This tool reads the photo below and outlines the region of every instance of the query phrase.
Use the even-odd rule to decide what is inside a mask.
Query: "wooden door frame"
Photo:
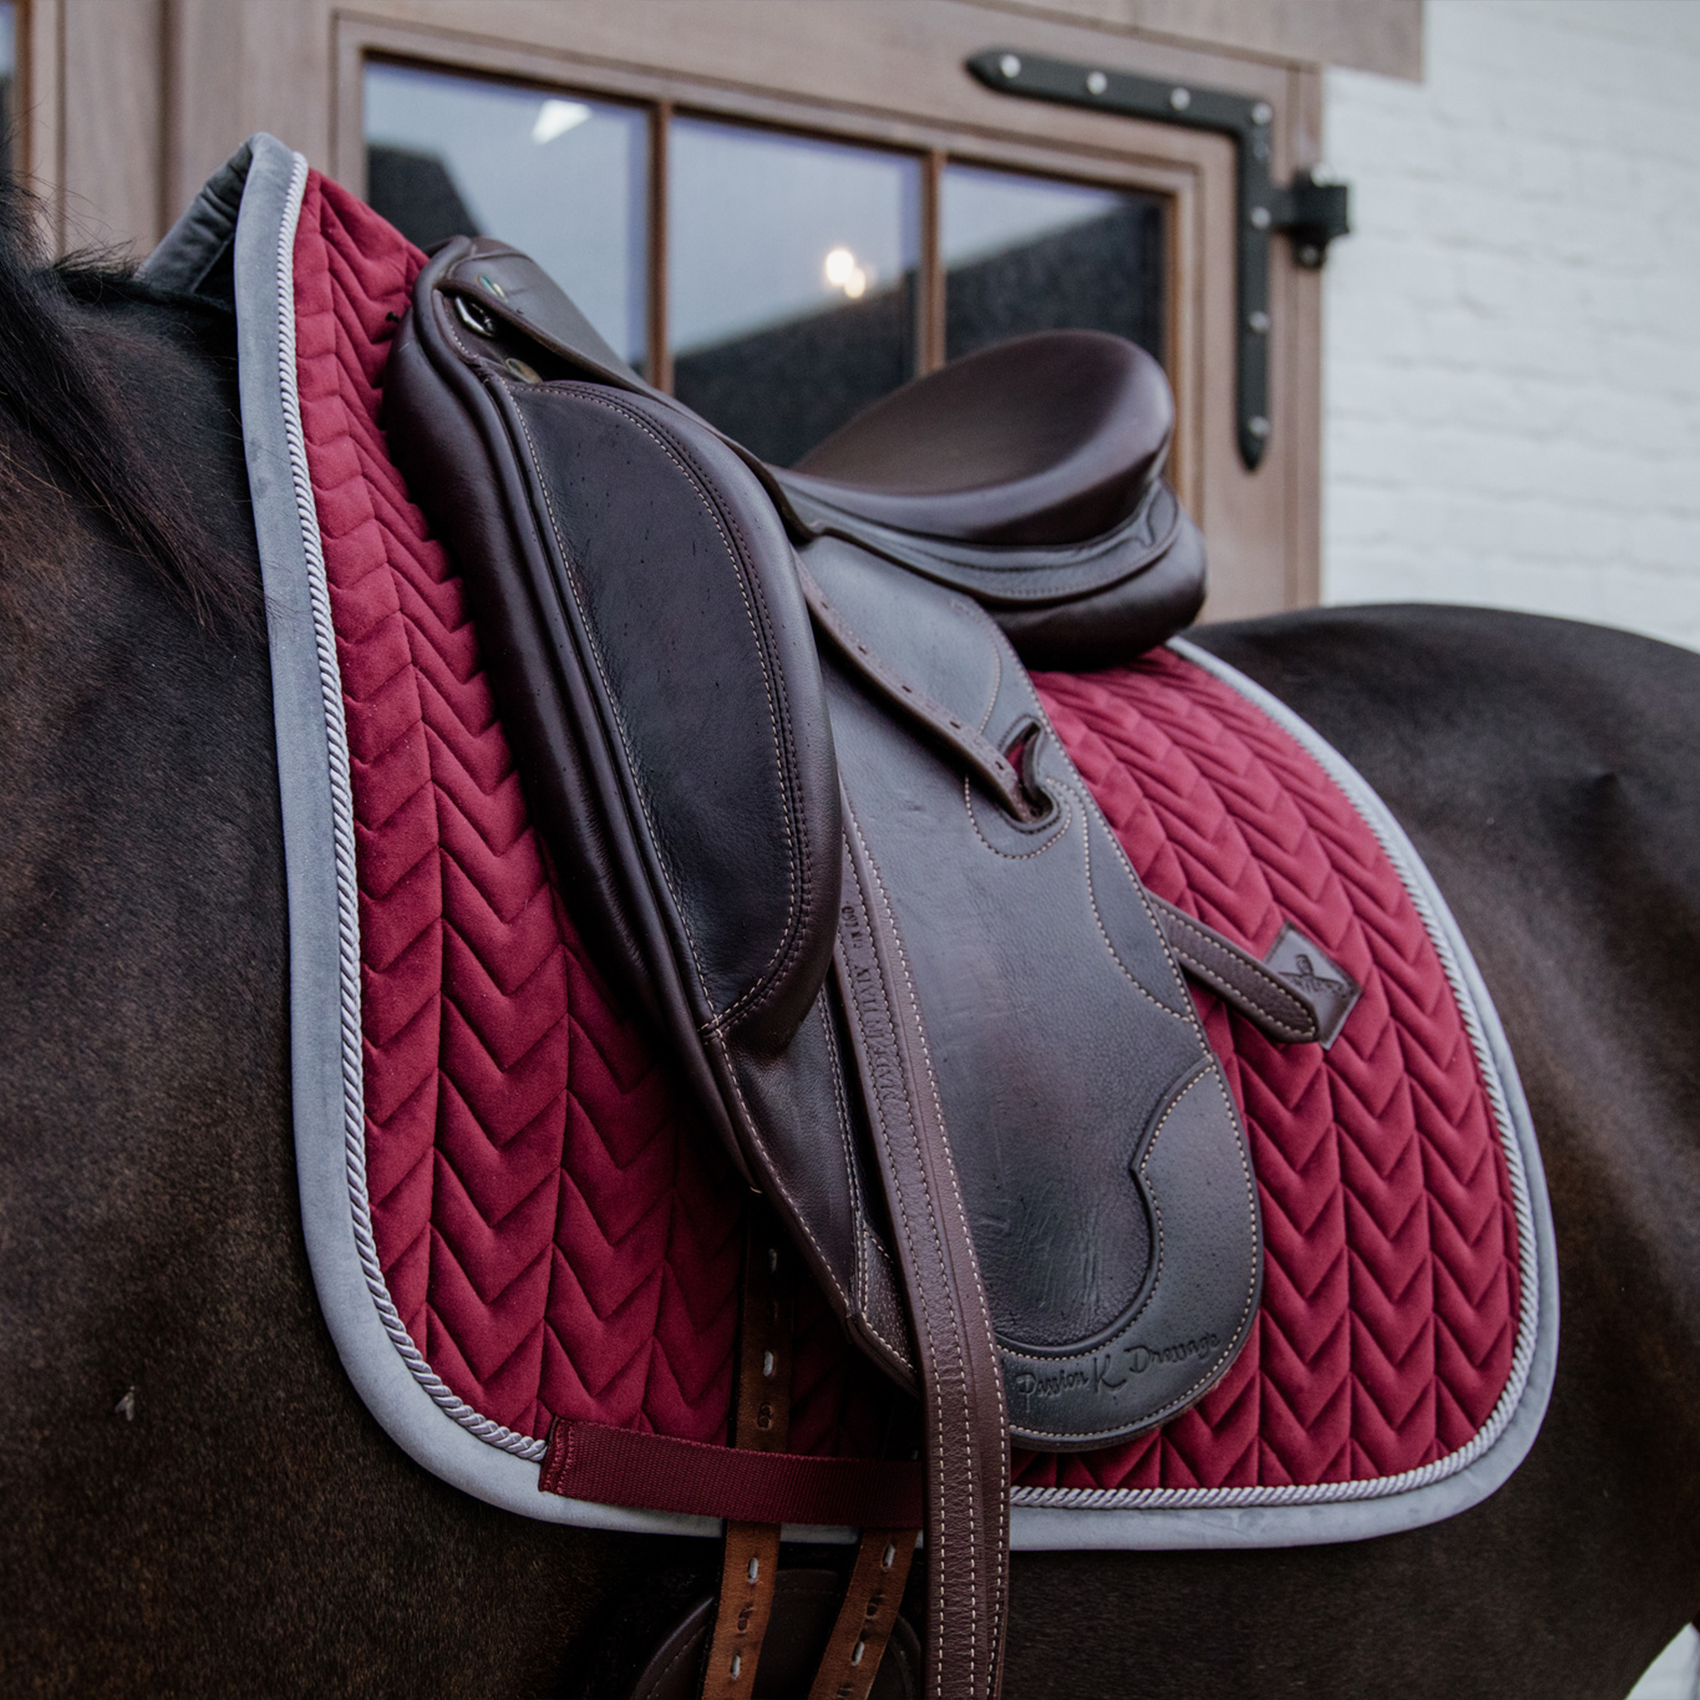
[[[562,0],[545,7],[511,0],[140,0],[20,0],[21,136],[26,165],[46,190],[56,245],[75,244],[86,229],[147,244],[252,129],[271,129],[341,182],[364,186],[359,70],[368,54],[454,67],[903,148],[1159,192],[1169,207],[1168,361],[1182,422],[1171,469],[1212,550],[1212,617],[1250,615],[1315,601],[1318,590],[1321,401],[1320,278],[1293,265],[1285,241],[1276,242],[1272,272],[1271,443],[1261,469],[1247,474],[1235,445],[1232,152],[1225,139],[1160,124],[1010,99],[980,87],[961,68],[968,55],[993,45],[1246,93],[1273,105],[1276,180],[1320,157],[1321,71],[1313,65],[1087,21],[1055,4],[1014,7],[986,0]]]

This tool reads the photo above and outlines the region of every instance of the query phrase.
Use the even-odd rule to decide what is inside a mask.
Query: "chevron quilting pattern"
[[[1101,1487],[1269,1486],[1373,1478],[1416,1468],[1463,1446],[1486,1421],[1511,1372],[1517,1310],[1517,1244],[1506,1169],[1472,1050],[1436,953],[1393,867],[1347,801],[1307,753],[1230,688],[1165,650],[1124,669],[1086,677],[1046,676],[1037,681],[1059,733],[1149,888],[1261,952],[1290,918],[1365,988],[1334,1047],[1277,1046],[1214,999],[1199,998],[1212,1045],[1224,1062],[1253,1142],[1269,1252],[1259,1328],[1222,1383],[1197,1406],[1143,1439],[1105,1454],[1029,1460],[1019,1479],[1026,1485]]]
[[[387,461],[379,419],[383,360],[422,258],[376,215],[313,173],[295,252],[301,406],[332,597],[353,761],[361,916],[369,1187],[378,1250],[398,1311],[433,1368],[472,1407],[518,1431],[540,1436],[557,1413],[709,1440],[723,1435],[729,1410],[740,1198],[726,1166],[693,1125],[651,1048],[589,964],[533,831],[456,574]],[[1468,1440],[1486,1419],[1509,1375],[1516,1319],[1516,1246],[1504,1166],[1463,1026],[1418,917],[1371,835],[1313,761],[1230,690],[1170,654],[1115,673],[1038,681],[1058,728],[1141,874],[1156,891],[1262,950],[1290,917],[1366,987],[1334,1049],[1278,1048],[1208,998],[1200,1003],[1253,1138],[1270,1253],[1259,1329],[1224,1382],[1196,1408],[1135,1443],[1089,1457],[1020,1459],[1023,1484],[1095,1487],[1267,1485],[1375,1477],[1429,1462]],[[807,1451],[868,1451],[879,1433],[886,1394],[815,1295],[802,1301],[793,1443]]]

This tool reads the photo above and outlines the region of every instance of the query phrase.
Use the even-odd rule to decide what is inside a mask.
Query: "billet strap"
[[[895,917],[846,796],[844,873],[835,964],[907,1295],[923,1402],[927,1562],[926,1691],[937,1700],[992,1700],[1001,1685],[1008,1560],[1009,1436],[999,1353],[943,1117],[928,1045]]]
[[[919,1533],[917,1528],[897,1530],[865,1528],[844,1600],[809,1696],[809,1700],[868,1700],[891,1632],[895,1625]]]
[[[753,1197],[747,1212],[734,1435],[734,1447],[758,1453],[783,1452],[789,1433],[793,1316],[792,1256],[768,1210]],[[717,1610],[704,1665],[702,1700],[734,1700],[751,1694],[772,1610],[779,1564],[780,1524],[774,1521],[728,1520],[725,1531],[722,1578]]]
[[[1145,894],[1182,969],[1237,1009],[1269,1036],[1284,1043],[1318,1042],[1322,1036],[1322,1025],[1313,1001],[1279,972],[1259,960],[1222,933],[1147,890]]]

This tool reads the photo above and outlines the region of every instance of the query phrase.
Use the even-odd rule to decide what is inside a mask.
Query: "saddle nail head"
[[[999,61],[999,71],[1007,79],[1013,79],[1020,75],[1022,66],[1019,57],[1013,54],[1003,54]]]

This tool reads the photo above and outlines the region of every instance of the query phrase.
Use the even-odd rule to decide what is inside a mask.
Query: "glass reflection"
[[[370,64],[365,71],[364,88],[369,200],[373,207],[421,246],[428,247],[454,234],[490,234],[526,251],[551,274],[610,343],[641,369],[646,354],[648,121],[643,111],[611,104],[563,98],[510,85],[401,66]]]
[[[675,391],[685,401],[769,461],[788,465],[857,412],[914,375],[920,188],[920,164],[907,156],[693,119],[677,119],[669,135],[668,299]]]
[[[1086,328],[1118,333],[1163,359],[1164,235],[1160,197],[1092,187],[955,164],[942,173],[939,241],[946,282],[946,356],[951,360],[1007,338],[1047,329]]]

